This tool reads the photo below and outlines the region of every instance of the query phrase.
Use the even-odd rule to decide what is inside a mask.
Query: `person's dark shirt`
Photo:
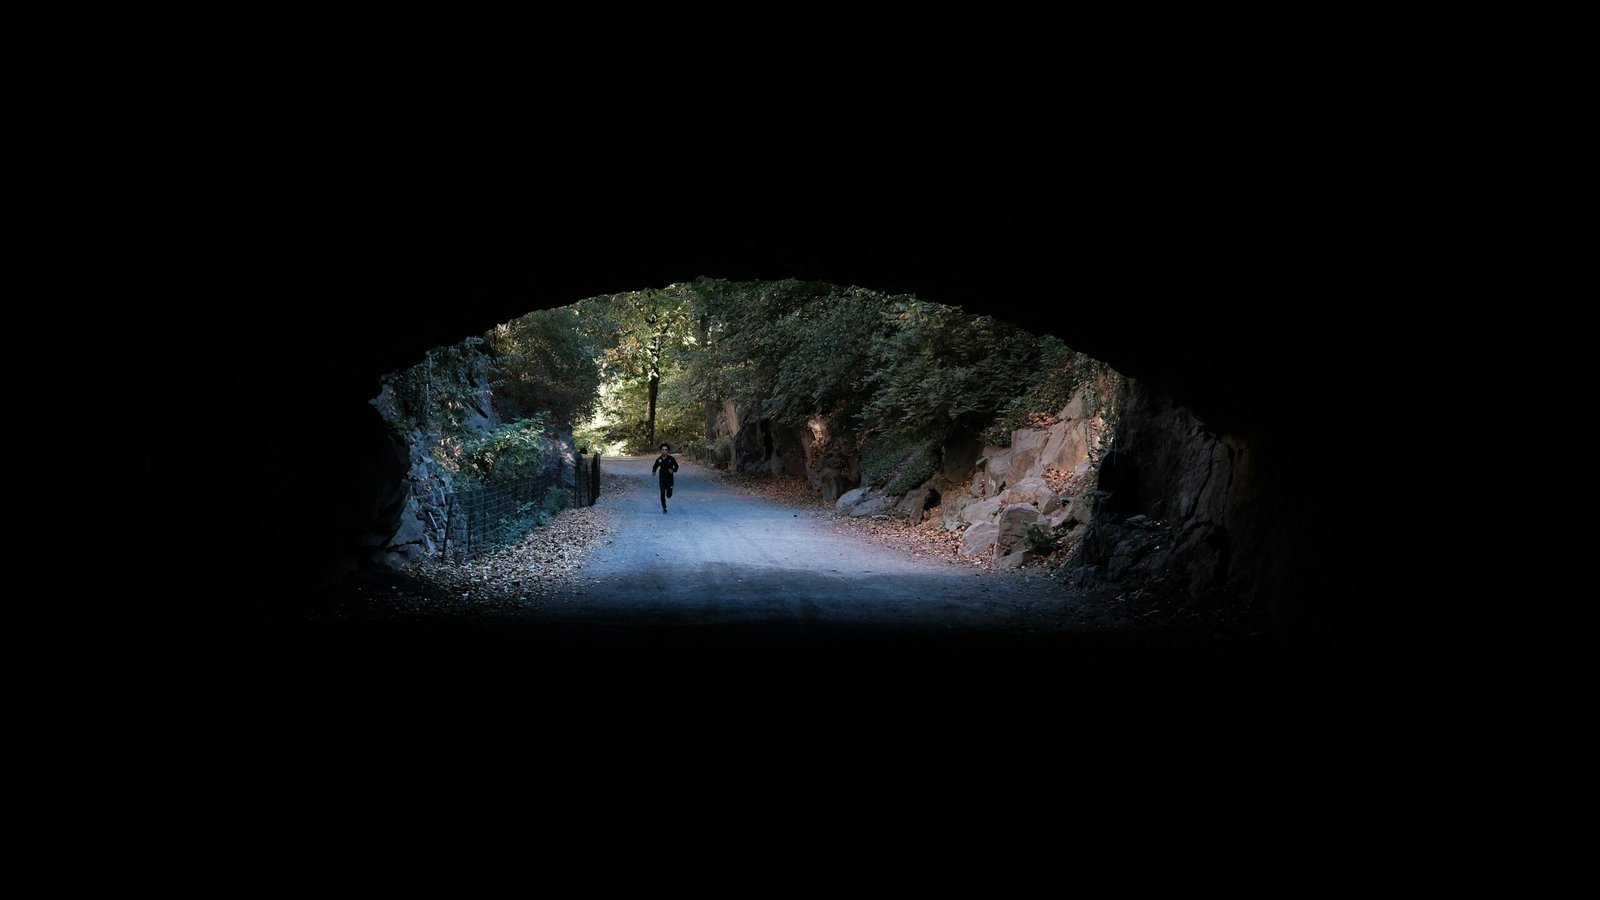
[[[652,465],[652,473],[657,473],[659,468],[659,477],[661,481],[669,483],[673,480],[673,474],[680,468],[674,457],[667,453],[662,453]]]

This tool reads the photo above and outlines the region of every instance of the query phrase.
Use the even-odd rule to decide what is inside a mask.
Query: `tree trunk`
[[[706,441],[708,446],[714,445],[715,439],[715,425],[718,403],[716,397],[720,392],[713,376],[712,389],[712,398],[706,400],[704,428]],[[699,344],[701,348],[706,348],[709,344],[709,331],[710,319],[709,315],[702,313],[698,320]]]
[[[660,362],[663,344],[662,336],[659,332],[654,335],[650,348],[650,367],[648,388],[647,435],[647,446],[653,449],[656,447],[655,427],[660,377]]]
[[[659,383],[659,372],[652,371],[648,384],[647,444],[652,449],[656,447],[655,434],[656,411]]]

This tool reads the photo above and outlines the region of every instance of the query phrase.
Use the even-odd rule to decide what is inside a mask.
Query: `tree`
[[[494,356],[495,401],[505,419],[516,419],[546,413],[554,424],[569,427],[590,415],[594,409],[601,380],[600,349],[593,337],[582,325],[577,311],[571,307],[536,311],[493,328],[486,337]]]
[[[676,354],[693,340],[687,290],[684,286],[672,285],[662,289],[651,289],[591,298],[576,305],[591,338],[601,349],[601,376],[616,387],[609,393],[614,400],[636,398],[642,405],[642,432],[627,442],[633,450],[654,447],[657,439],[658,408],[663,378],[676,367]],[[634,416],[614,407],[610,411],[625,429]],[[625,386],[631,383],[643,388],[639,396]]]

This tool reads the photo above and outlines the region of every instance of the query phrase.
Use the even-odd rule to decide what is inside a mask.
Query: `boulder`
[[[1061,421],[1052,426],[1047,432],[1047,440],[1039,458],[1042,467],[1071,471],[1088,459],[1089,444],[1087,435],[1088,427],[1082,423],[1070,421]]]
[[[961,511],[961,519],[969,524],[981,522],[991,521],[995,514],[1002,508],[1002,501],[997,497],[968,504]]]
[[[999,532],[996,539],[996,550],[997,558],[1027,548],[1026,531],[1028,526],[1044,521],[1039,511],[1030,504],[1014,504],[1005,507],[1001,513],[998,522]]]
[[[1029,477],[1041,474],[1044,468],[1041,456],[1049,438],[1049,431],[1040,429],[1026,428],[1014,430],[1010,452],[1009,463],[1005,470],[1005,484],[1015,484]]]
[[[1092,511],[1094,499],[1094,491],[1085,490],[1073,496],[1058,510],[1052,511],[1049,516],[1052,527],[1056,527],[1074,522],[1088,524],[1092,519]]]
[[[432,554],[432,549],[417,543],[408,543],[402,545],[389,547],[381,562],[392,568],[397,568],[411,562]]]
[[[966,492],[971,498],[982,499],[987,496],[987,473],[986,460],[979,460],[977,467],[971,474],[966,486]]]
[[[912,524],[919,524],[922,520],[924,514],[928,507],[938,502],[939,494],[929,485],[924,485],[907,494],[899,503],[895,505],[895,509],[906,516]]]
[[[984,481],[983,497],[995,497],[1007,485],[1007,472],[1011,464],[1012,450],[986,446],[982,474]]]
[[[1001,556],[997,556],[993,563],[993,567],[997,569],[1013,569],[1022,567],[1033,558],[1032,552],[1025,547]]]
[[[963,516],[963,510],[974,501],[964,494],[946,494],[940,506],[940,515],[943,528],[947,531],[958,531],[965,527],[968,523]]]
[[[884,513],[891,508],[893,499],[890,495],[882,494],[877,494],[866,498],[848,509],[848,515],[852,517],[860,517]]]
[[[1064,408],[1058,413],[1058,418],[1064,420],[1077,420],[1083,418],[1086,410],[1085,390],[1081,387],[1073,393],[1073,394]]]
[[[427,528],[421,518],[421,512],[416,508],[415,500],[407,503],[407,507],[401,518],[400,526],[395,535],[388,542],[391,549],[398,549],[409,544],[416,544],[427,540]]]
[[[993,546],[1000,529],[996,524],[989,522],[981,522],[970,526],[962,536],[958,552],[963,556],[978,556]]]
[[[1003,504],[1009,505],[1021,503],[1031,504],[1042,512],[1050,512],[1059,506],[1059,498],[1042,477],[1033,476],[1021,480],[1003,492],[1000,497]]]
[[[867,487],[859,487],[848,491],[839,497],[836,502],[836,510],[843,511],[859,503],[870,489]]]

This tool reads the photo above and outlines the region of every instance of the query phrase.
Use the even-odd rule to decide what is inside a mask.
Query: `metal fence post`
[[[443,538],[440,549],[440,559],[447,559],[448,548],[450,539],[451,528],[453,520],[453,512],[456,505],[455,497],[452,495],[447,498],[445,514],[445,524]]]

